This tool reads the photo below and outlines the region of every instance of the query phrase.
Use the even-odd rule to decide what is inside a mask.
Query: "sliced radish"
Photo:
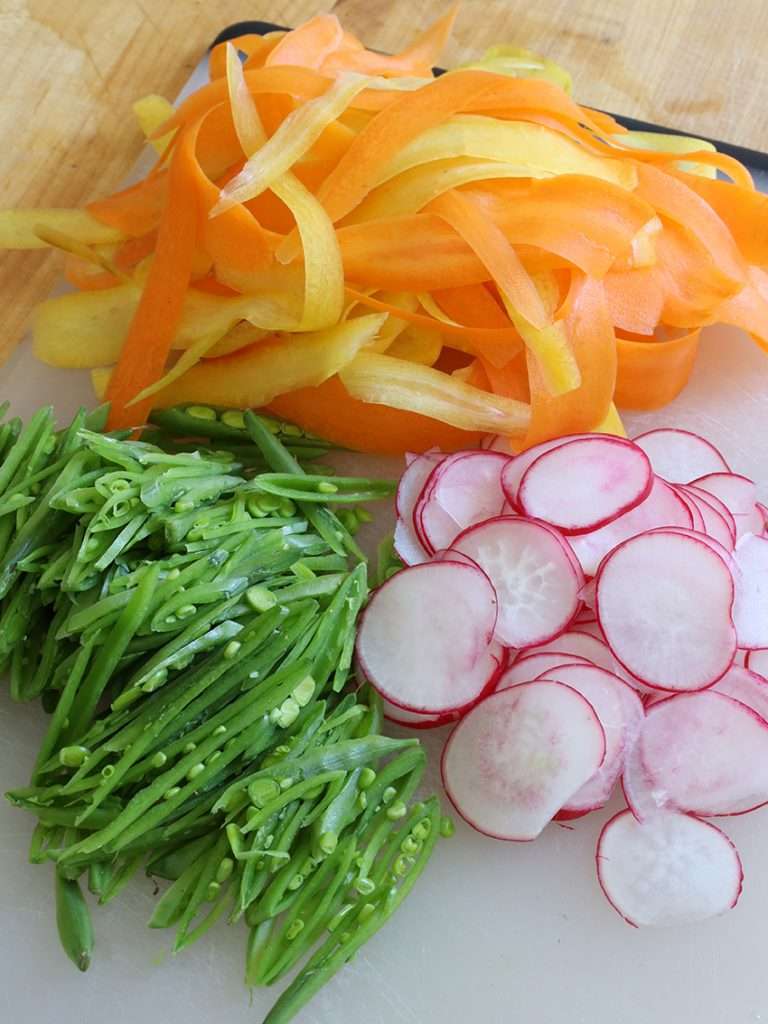
[[[672,812],[661,813],[645,824],[638,823],[626,809],[613,817],[603,828],[597,844],[597,868],[600,885],[611,906],[632,926],[668,926],[694,922],[721,914],[736,905],[742,889],[743,873],[739,855],[730,839],[716,826],[693,817]]]
[[[460,710],[478,699],[488,682],[491,670],[489,647],[496,622],[497,602],[494,590],[487,576],[479,568],[454,562],[427,563],[403,570],[382,585],[373,595],[363,615],[358,633],[356,651],[363,672],[372,685],[390,702],[408,710],[431,714]]]
[[[471,557],[487,574],[496,590],[499,602],[499,613],[495,636],[508,647],[525,648],[546,642],[563,630],[577,612],[579,605],[579,592],[584,582],[580,568],[565,540],[552,528],[546,524],[518,517],[499,517],[471,527],[457,538],[452,547]]]
[[[459,717],[457,712],[448,713],[444,715],[431,715],[408,711],[393,704],[382,697],[383,713],[385,718],[392,723],[415,729],[432,729],[456,721]]]
[[[572,688],[556,682],[543,681],[523,685],[492,694],[468,712],[451,735],[442,754],[442,774],[446,792],[460,815],[473,827],[487,835],[508,840],[527,841],[536,838],[561,807],[599,768],[605,755],[605,735],[591,704]]]
[[[417,530],[431,550],[448,547],[459,532],[470,526],[501,514],[506,499],[501,487],[501,473],[509,458],[497,452],[467,451],[448,456],[435,468],[426,481],[416,506],[414,516]]]
[[[395,526],[393,540],[393,546],[397,555],[406,566],[414,566],[427,561],[430,556],[419,540],[413,525],[403,520],[397,519]]]
[[[702,503],[706,503],[711,508],[718,512],[725,521],[734,544],[736,539],[736,525],[733,515],[728,507],[718,496],[698,487],[693,484],[688,485],[681,485],[688,495],[697,500],[700,504],[700,509],[704,512]]]
[[[762,517],[763,521],[763,528],[762,532],[765,533],[768,529],[768,507],[761,503],[757,501],[756,506]]]
[[[707,534],[691,529],[679,527],[665,527],[654,531],[648,531],[649,534],[655,533],[670,534],[674,534],[694,539],[705,545],[717,554],[729,569],[732,574],[736,571],[736,564],[732,551],[727,548],[718,541]]]
[[[395,724],[417,729],[429,729],[457,722],[464,710],[439,714],[427,714],[402,708],[379,695],[382,702],[384,717]],[[487,673],[487,680],[483,687],[481,695],[496,689],[499,679],[503,675],[507,665],[507,649],[493,641],[483,659]]]
[[[582,434],[573,434],[539,443],[514,456],[505,467],[502,476],[502,486],[509,501],[514,505],[518,505],[518,489],[523,476],[531,464],[543,454],[575,440],[588,439],[599,437],[614,437],[614,435]]]
[[[722,693],[746,705],[768,722],[768,681],[762,676],[744,667],[735,665],[731,667],[712,689],[712,692]]]
[[[514,454],[510,445],[509,439],[502,435],[487,435],[480,441],[480,448],[486,451],[490,451],[499,452],[508,456]]]
[[[718,498],[726,505],[733,515],[749,515],[753,511],[756,501],[756,488],[754,482],[748,478],[739,474],[724,472],[717,472],[702,476],[691,481],[692,486],[701,489]]]
[[[574,620],[574,626],[577,628],[582,628],[582,626],[595,623],[597,622],[593,607],[583,607]],[[583,588],[581,596],[583,601],[585,600],[584,596],[585,592],[589,588],[589,584]]]
[[[628,746],[625,752],[623,772],[621,778],[621,787],[626,801],[634,817],[641,822],[645,821],[656,814],[665,803],[665,791],[657,791],[651,778],[642,761],[638,736],[633,744]],[[669,697],[662,697],[658,699],[669,700]],[[646,704],[646,715],[650,705]]]
[[[768,723],[754,711],[733,697],[711,690],[698,693],[679,694],[648,708],[638,744],[642,765],[649,780],[657,806],[708,816],[746,813],[768,802]]]
[[[691,432],[674,428],[663,428],[647,432],[634,438],[634,443],[647,454],[655,473],[671,483],[685,483],[708,474],[731,471],[722,454],[711,443],[700,436]]]
[[[745,663],[747,668],[752,672],[768,679],[768,649],[752,649],[747,655]]]
[[[570,543],[586,575],[595,575],[601,561],[611,550],[624,541],[646,531],[665,526],[678,526],[690,528],[692,524],[691,515],[685,503],[669,484],[656,477],[649,496],[636,507],[598,530],[569,538]]]
[[[687,493],[684,488],[678,485],[673,485],[674,489],[676,493],[686,505],[691,516],[693,530],[702,533],[706,532],[704,518],[698,503]]]
[[[577,663],[590,667],[591,663],[586,659],[573,655],[553,652],[554,653],[535,653],[519,659],[500,676],[496,686],[497,691],[521,684],[533,681],[549,673],[553,673],[558,666]]]
[[[395,502],[398,519],[395,530],[394,545],[397,554],[406,565],[414,565],[428,560],[428,554],[415,531],[413,523],[413,511],[426,480],[434,467],[445,458],[441,453],[428,452],[422,455],[411,456],[399,481]]]
[[[750,535],[739,540],[732,556],[737,566],[735,581],[735,596],[733,612],[739,647],[750,649],[768,648],[768,538]]]
[[[614,672],[618,666],[608,646],[604,641],[579,628],[564,633],[535,651],[530,653],[543,653],[558,652],[562,654],[575,655],[586,659],[601,668]]]
[[[737,540],[745,536],[750,535],[762,536],[764,529],[763,517],[756,503],[752,510],[747,514],[738,514],[734,515],[737,533]]]
[[[606,750],[603,763],[597,771],[568,801],[561,810],[576,813],[597,809],[606,803],[622,771],[626,748],[635,742],[645,714],[641,699],[629,685],[614,674],[594,666],[572,663],[549,669],[546,678],[571,686],[584,696],[593,707],[605,734]]]
[[[434,562],[457,562],[477,567],[477,563],[467,555],[461,552],[451,548],[447,548],[436,551],[431,560]]]
[[[675,488],[679,495],[685,500],[692,515],[694,529],[699,529],[719,542],[728,550],[733,550],[736,538],[736,524],[734,518],[726,507],[721,501],[718,508],[714,503],[714,497],[709,495],[705,496],[705,492],[698,491],[694,488],[685,486],[679,486]],[[701,521],[701,526],[696,526],[697,518],[694,514],[694,506],[697,511]]]
[[[691,536],[660,530],[632,538],[615,549],[603,562],[597,580],[597,615],[608,645],[621,664],[644,684],[667,690],[692,690],[707,687],[723,675],[732,662],[736,648],[736,636],[731,616],[733,597],[733,579],[725,562],[710,546]]]
[[[576,621],[574,625],[578,631],[592,636],[604,643],[604,637],[601,628],[596,620],[589,622]]]
[[[526,515],[544,520],[569,534],[591,532],[632,509],[649,495],[652,484],[652,472],[647,456],[639,449],[621,438],[595,436],[569,441],[542,454],[531,463],[521,478],[518,488],[518,504]]]

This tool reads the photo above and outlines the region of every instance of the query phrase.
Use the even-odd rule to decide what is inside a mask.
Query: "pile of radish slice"
[[[455,723],[441,758],[444,787],[457,812],[475,829],[496,839],[534,840],[550,821],[576,818],[605,806],[620,782],[628,807],[606,823],[597,845],[598,879],[611,905],[632,925],[676,925],[721,913],[735,905],[743,885],[740,859],[728,836],[704,818],[745,813],[768,803],[768,530],[754,482],[732,471],[712,443],[685,431],[665,428],[628,440],[606,435],[575,435],[544,443],[515,456],[494,448],[446,455],[435,451],[409,458],[398,489],[395,547],[405,566],[375,592],[361,621],[357,643],[358,671],[380,692],[389,720],[420,729]]]

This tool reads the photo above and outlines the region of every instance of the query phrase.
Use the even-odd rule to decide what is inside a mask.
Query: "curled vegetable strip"
[[[298,330],[315,330],[330,326],[340,319],[344,301],[344,275],[339,245],[332,222],[318,200],[289,170],[272,182],[271,188],[277,197],[285,203],[295,218],[304,254],[304,302]],[[250,158],[266,144],[267,140],[256,106],[248,90],[241,63],[234,48],[230,43],[227,50],[227,79],[235,129],[246,156]]]
[[[498,396],[490,397],[484,392],[458,379],[439,372],[429,367],[415,364],[386,355],[362,352],[338,373],[350,395],[364,401],[417,412],[465,430],[475,430],[519,436],[525,431],[529,421],[529,407],[523,403]]]
[[[384,80],[343,72],[323,95],[302,105],[286,118],[275,133],[247,162],[244,168],[221,192],[220,198],[210,215],[215,217],[235,205],[253,199],[269,188],[293,166],[319,138],[324,129],[344,112],[355,97],[364,90],[379,87],[383,89],[414,89],[424,85],[423,81],[418,79]]]
[[[510,318],[526,344],[536,357],[548,389],[556,395],[576,388],[580,382],[579,369],[568,346],[568,341],[562,325],[551,321],[533,281],[527,273],[514,249],[495,225],[488,223],[471,200],[454,191],[444,195],[432,204],[432,208],[451,224],[477,254],[496,283]]]

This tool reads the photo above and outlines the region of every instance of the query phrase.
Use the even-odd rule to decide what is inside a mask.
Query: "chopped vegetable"
[[[722,321],[744,329],[766,347],[768,208],[743,167],[700,139],[624,130],[609,116],[574,103],[569,74],[545,58],[503,44],[443,76],[432,71],[457,15],[456,7],[393,57],[369,51],[330,14],[319,14],[291,32],[244,36],[213,48],[208,83],[174,109],[160,96],[146,96],[133,108],[158,161],[142,181],[80,209],[0,212],[0,246],[30,248],[52,245],[68,252],[67,278],[82,294],[49,300],[38,311],[35,352],[52,365],[95,369],[94,385],[111,399],[111,427],[140,427],[153,405],[208,401],[254,407],[267,406],[339,443],[374,452],[471,447],[483,431],[503,434],[519,449],[566,434],[611,428],[622,434],[616,408],[649,409],[669,403],[685,386],[695,362],[700,328]],[[385,316],[359,353],[348,347],[328,359],[306,337],[353,328],[367,308]]]
[[[446,793],[468,825],[493,838],[531,841],[552,821],[565,822],[605,807],[620,781],[629,808],[608,821],[598,842],[597,877],[610,903],[632,925],[675,925],[719,914],[734,906],[741,892],[741,865],[731,841],[701,818],[746,813],[768,804],[768,608],[764,583],[768,565],[768,525],[753,481],[732,471],[722,454],[707,438],[671,427],[650,431],[632,441],[591,432],[541,442],[513,456],[498,439],[487,448],[448,455],[436,450],[409,456],[396,495],[397,522],[392,543],[402,562],[386,569],[363,617],[356,644],[360,671],[385,699],[385,715],[405,728],[426,729],[456,723],[443,751],[442,772]],[[490,635],[481,615],[495,600],[497,611]],[[467,609],[463,601],[486,581]]]
[[[417,741],[380,736],[382,707],[375,693],[354,684],[351,672],[357,616],[367,597],[367,571],[352,534],[368,515],[358,504],[391,496],[394,483],[313,472],[308,461],[330,447],[291,424],[201,404],[156,411],[153,427],[135,442],[122,433],[100,434],[107,410],[78,414],[67,429],[56,431],[51,409],[42,409],[24,426],[13,420],[0,429],[0,666],[9,670],[11,696],[20,702],[40,697],[50,715],[30,784],[10,791],[8,799],[37,818],[29,859],[54,864],[57,926],[63,950],[82,972],[88,969],[96,943],[83,885],[103,904],[113,900],[138,869],[168,881],[149,926],[175,929],[176,952],[196,941],[225,913],[249,928],[245,973],[249,984],[273,984],[306,961],[269,1016],[284,1022],[391,916],[427,863],[441,830],[438,800],[413,801],[426,761]],[[350,322],[333,330],[360,331]]]

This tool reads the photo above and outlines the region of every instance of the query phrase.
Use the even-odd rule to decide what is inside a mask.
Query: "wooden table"
[[[135,159],[142,143],[129,111],[132,100],[152,91],[173,98],[219,29],[237,20],[256,17],[292,25],[329,6],[369,45],[386,51],[401,47],[410,34],[446,9],[444,0],[341,0],[333,5],[303,0],[0,0],[0,206],[71,206],[115,188]],[[504,40],[548,54],[573,72],[576,96],[586,104],[758,148],[768,148],[768,0],[551,0],[466,0],[445,59],[449,65]],[[3,254],[0,258],[0,358],[21,335],[33,305],[49,291],[61,264],[55,255],[38,252]]]

